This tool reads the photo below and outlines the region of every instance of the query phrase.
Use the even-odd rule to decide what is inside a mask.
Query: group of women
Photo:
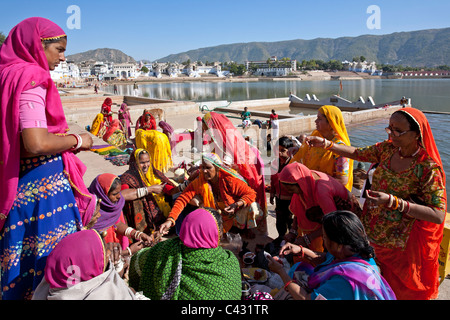
[[[444,170],[428,121],[422,112],[413,108],[402,108],[392,114],[387,129],[388,139],[369,147],[357,148],[351,146],[340,109],[333,106],[324,106],[319,109],[315,131],[304,139],[302,146],[289,155],[280,144],[282,168],[272,174],[272,179],[281,186],[273,197],[280,196],[280,188],[291,195],[288,207],[294,216],[291,230],[283,239],[293,242],[280,249],[295,253],[294,262],[301,253],[302,260],[315,261],[318,257],[317,252],[333,253],[326,240],[331,238],[325,227],[325,221],[330,214],[341,210],[353,212],[366,232],[376,263],[387,286],[392,289],[393,297],[404,300],[424,300],[437,298],[440,281],[438,257],[442,238],[447,205]],[[351,192],[353,160],[377,165],[370,190],[365,190],[366,200],[362,209]],[[290,290],[293,296],[304,298],[306,294],[297,286]],[[347,258],[353,257],[357,252],[351,249]],[[283,275],[287,282],[291,280],[288,275]],[[337,240],[340,245],[351,245]],[[333,296],[333,292],[327,292],[328,296]],[[321,272],[317,266],[314,272]],[[350,277],[346,283],[354,281]],[[277,265],[273,264],[274,268],[279,271]],[[299,269],[306,267],[300,264]]]
[[[221,247],[222,236],[233,228],[265,232],[267,209],[262,161],[257,150],[248,143],[224,115],[211,112],[202,118],[202,132],[210,137],[210,153],[203,153],[200,165],[194,169],[188,180],[178,185],[164,175],[172,165],[170,143],[166,133],[158,132],[146,113],[140,118],[136,138],[136,149],[131,156],[129,170],[119,177],[108,173],[99,175],[88,187],[82,182],[86,168],[75,154],[92,148],[93,141],[89,134],[69,134],[60,97],[49,74],[64,58],[68,38],[61,28],[47,19],[30,17],[13,28],[0,50],[0,140],[0,231],[0,250],[2,299],[241,299],[241,273],[237,256]],[[294,299],[432,299],[437,297],[439,281],[437,260],[447,206],[444,170],[430,127],[423,113],[413,108],[403,108],[393,114],[386,129],[390,139],[365,148],[352,147],[339,109],[326,105],[319,110],[316,129],[295,154],[283,158],[283,166],[274,176],[279,188],[289,195],[289,209],[294,215],[293,227],[286,236],[290,241],[281,247],[280,256],[294,255],[296,263],[288,274],[273,257],[268,257],[270,269],[280,275],[287,293]],[[353,160],[378,164],[362,211],[356,205],[351,196]],[[301,270],[309,274],[308,286],[304,287],[296,276]],[[104,118],[111,126],[112,120],[109,101],[105,101]],[[176,238],[159,242],[175,225]],[[129,287],[123,280],[123,273],[128,267]]]

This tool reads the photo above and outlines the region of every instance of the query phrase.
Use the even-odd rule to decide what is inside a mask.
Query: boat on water
[[[403,97],[399,100],[377,104],[376,104],[370,95],[366,100],[361,95],[356,102],[351,101],[342,97],[338,95],[334,95],[328,98],[319,100],[314,94],[312,95],[306,94],[305,99],[300,98],[293,94],[290,94],[289,98],[291,111],[295,111],[296,108],[304,109],[305,108],[319,109],[321,107],[325,105],[331,105],[335,106],[339,108],[343,111],[353,111],[384,108],[390,106],[398,106],[411,107],[411,99]]]

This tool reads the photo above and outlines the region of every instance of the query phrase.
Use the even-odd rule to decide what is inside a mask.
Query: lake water
[[[398,100],[404,96],[412,99],[413,106],[421,110],[449,112],[449,115],[426,113],[444,165],[445,173],[450,174],[450,79],[374,79],[370,80],[356,80],[342,81],[343,89],[341,96],[355,102],[361,96],[365,98],[372,96],[376,104]],[[339,81],[288,81],[228,82],[199,82],[195,81],[183,82],[153,83],[140,85],[140,95],[153,98],[200,102],[213,101],[236,101],[279,98],[289,97],[290,92],[302,98],[307,94],[314,94],[321,100],[339,92]],[[353,146],[360,147],[374,144],[387,138],[384,128],[388,126],[388,119],[383,119],[367,122],[362,124],[349,126],[348,131]],[[119,85],[119,94],[133,95],[132,85]],[[106,91],[112,91],[112,87],[107,87]]]

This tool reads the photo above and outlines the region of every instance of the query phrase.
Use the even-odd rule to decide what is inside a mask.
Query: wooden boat
[[[393,101],[380,104],[376,104],[371,96],[369,96],[366,101],[362,96],[355,102],[346,99],[338,95],[334,95],[328,98],[320,100],[313,94],[312,97],[307,93],[304,100],[292,94],[290,94],[289,98],[291,111],[295,111],[296,108],[304,109],[305,108],[319,109],[321,107],[325,105],[333,105],[339,108],[343,111],[354,111],[370,109],[376,109],[385,107],[390,106],[403,106],[407,107],[411,106],[411,99],[404,98],[404,97],[400,100]]]

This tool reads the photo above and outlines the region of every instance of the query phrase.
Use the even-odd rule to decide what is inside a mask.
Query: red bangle
[[[287,291],[288,291],[287,288],[292,282],[294,282],[293,278],[292,280],[288,281],[284,286],[284,290]]]

